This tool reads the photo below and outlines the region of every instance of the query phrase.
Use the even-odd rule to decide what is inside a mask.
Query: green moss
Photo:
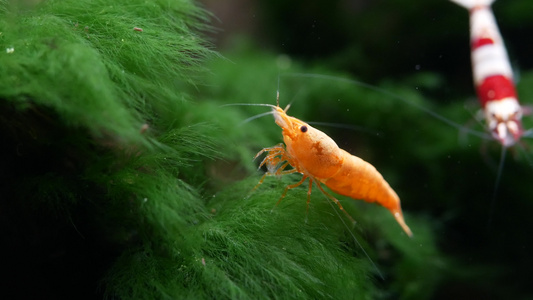
[[[204,71],[200,61],[215,55],[196,34],[205,28],[206,13],[188,1],[166,2],[118,1],[46,1],[31,9],[22,9],[2,1],[0,80],[2,156],[3,206],[9,211],[18,213],[2,215],[5,221],[14,223],[15,227],[4,227],[5,243],[17,245],[4,251],[16,257],[5,269],[13,274],[13,290],[20,289],[25,268],[16,268],[17,264],[35,266],[31,279],[45,283],[21,294],[31,295],[94,294],[99,283],[105,288],[99,291],[128,298],[132,288],[127,282],[122,285],[111,285],[101,280],[113,264],[119,269],[125,267],[114,259],[128,253],[137,256],[148,248],[167,259],[175,251],[186,252],[185,229],[206,217],[199,186],[205,182],[202,160],[215,157],[216,131],[206,118],[189,113],[192,103],[188,101],[183,87],[197,83],[196,78]],[[32,235],[38,237],[37,247],[32,247]],[[46,268],[48,262],[53,263],[54,268]],[[134,27],[142,27],[143,31],[134,31]]]
[[[17,105],[30,105],[45,106],[57,111],[62,121],[70,125],[87,128],[93,135],[140,142],[139,131],[143,122],[154,120],[158,110],[165,109],[165,104],[183,100],[184,94],[180,92],[180,85],[194,83],[196,75],[201,69],[200,62],[211,53],[190,28],[202,29],[205,14],[188,1],[140,3],[128,1],[116,1],[111,4],[106,1],[47,1],[33,10],[11,11],[4,2],[3,20],[0,25],[2,32],[0,43],[2,49],[13,48],[13,53],[3,53],[0,58],[1,97]],[[134,26],[143,28],[143,32],[135,31]]]

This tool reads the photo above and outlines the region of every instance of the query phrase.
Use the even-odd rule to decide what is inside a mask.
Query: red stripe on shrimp
[[[495,43],[493,39],[492,38],[484,37],[482,38],[480,38],[473,40],[471,45],[472,51],[480,47],[487,45],[494,45]]]
[[[492,75],[485,78],[481,84],[477,88],[477,93],[480,101],[483,108],[485,108],[487,102],[492,101],[501,100],[507,98],[517,98],[516,90],[514,84],[511,79],[505,76],[501,75]]]

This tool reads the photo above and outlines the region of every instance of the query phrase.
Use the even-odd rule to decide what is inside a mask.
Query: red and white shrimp
[[[483,109],[488,128],[494,138],[505,147],[510,147],[519,141],[524,133],[521,120],[523,112],[518,100],[513,78],[513,74],[506,49],[490,6],[496,0],[450,0],[469,10],[470,18],[471,57],[475,89]]]

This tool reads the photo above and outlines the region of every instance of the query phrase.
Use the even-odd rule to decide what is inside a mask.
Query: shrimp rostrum
[[[276,124],[281,127],[284,142],[275,146],[263,149],[256,155],[254,159],[266,152],[267,153],[260,166],[266,165],[268,172],[263,176],[254,190],[261,184],[267,175],[281,175],[293,173],[301,173],[304,177],[297,183],[288,185],[277,203],[281,201],[289,189],[299,186],[309,179],[309,187],[307,201],[307,205],[309,205],[311,190],[314,183],[322,193],[337,204],[342,211],[353,221],[337,199],[323,189],[322,183],[336,193],[355,199],[360,199],[370,202],[375,202],[388,209],[408,236],[412,236],[412,232],[406,224],[404,220],[399,197],[374,166],[358,157],[352,155],[340,148],[329,136],[298,119],[287,115],[288,107],[284,110],[277,106],[271,105]],[[290,165],[293,169],[285,169]]]

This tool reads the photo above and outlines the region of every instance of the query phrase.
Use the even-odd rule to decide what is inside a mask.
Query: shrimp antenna
[[[373,134],[380,137],[384,136],[383,132],[375,130],[369,129],[363,126],[353,125],[351,125],[340,123],[320,122],[314,121],[306,121],[307,124],[314,125],[330,127],[345,129],[360,132],[371,134]]]
[[[522,154],[525,158],[527,162],[530,167],[533,167],[533,160],[528,153],[526,147],[527,145],[522,141],[524,140],[520,140],[520,143],[517,143],[518,149]],[[527,130],[530,131],[532,131],[532,129]],[[529,138],[532,136],[528,136]]]
[[[273,114],[273,111],[267,111],[269,112],[262,113],[248,118],[241,122],[241,124],[244,124],[259,118],[269,115]]]
[[[277,105],[279,108],[279,86],[278,86],[277,95]],[[290,107],[291,105],[291,103],[290,103],[285,107],[284,112],[286,113]],[[278,77],[278,85],[279,85],[279,75]]]
[[[278,86],[277,90],[276,97],[277,106],[280,107],[279,104],[279,98],[280,92],[279,94],[280,84],[280,76],[278,73]],[[290,107],[292,103],[292,102],[288,104],[283,111],[286,113]]]
[[[531,138],[533,137],[533,128],[532,128],[530,129],[529,129],[522,134],[522,137]]]
[[[499,166],[498,167],[497,174],[492,197],[489,210],[489,216],[487,224],[487,232],[489,232],[491,228],[493,215],[495,207],[497,195],[497,192],[499,188],[499,185],[501,181],[501,176],[503,169],[506,156],[507,147],[502,146],[502,148]]]
[[[361,81],[328,75],[321,74],[305,73],[287,73],[283,76],[297,77],[320,78],[318,79],[334,80],[360,86],[383,94],[394,99],[396,99],[414,107],[423,111],[433,117],[457,129],[482,138],[486,139],[490,139],[490,136],[488,134],[467,128],[444,117],[420,105],[409,101],[393,93],[363,82]]]
[[[364,255],[368,258],[371,264],[374,268],[379,276],[383,281],[385,280],[383,275],[377,266],[366,251],[355,235],[352,231],[348,226],[345,221],[341,216],[338,211],[334,206],[331,200],[325,194],[321,194],[327,199],[327,201],[343,224],[350,234],[353,239],[357,245],[362,251]]]
[[[278,78],[276,95],[276,101],[278,108],[279,106],[279,96],[280,92],[279,94],[280,84],[280,76],[278,73]]]
[[[275,108],[276,106],[270,104],[254,103],[233,103],[229,104],[221,105],[221,107],[230,106],[264,106],[268,107]],[[241,122],[240,125],[245,124],[249,122],[267,115],[273,114],[273,111],[270,111],[256,115],[250,117]]]
[[[229,104],[225,104],[220,106],[220,107],[233,106],[264,106],[268,107],[275,108],[276,106],[270,104],[260,103],[231,103]]]

